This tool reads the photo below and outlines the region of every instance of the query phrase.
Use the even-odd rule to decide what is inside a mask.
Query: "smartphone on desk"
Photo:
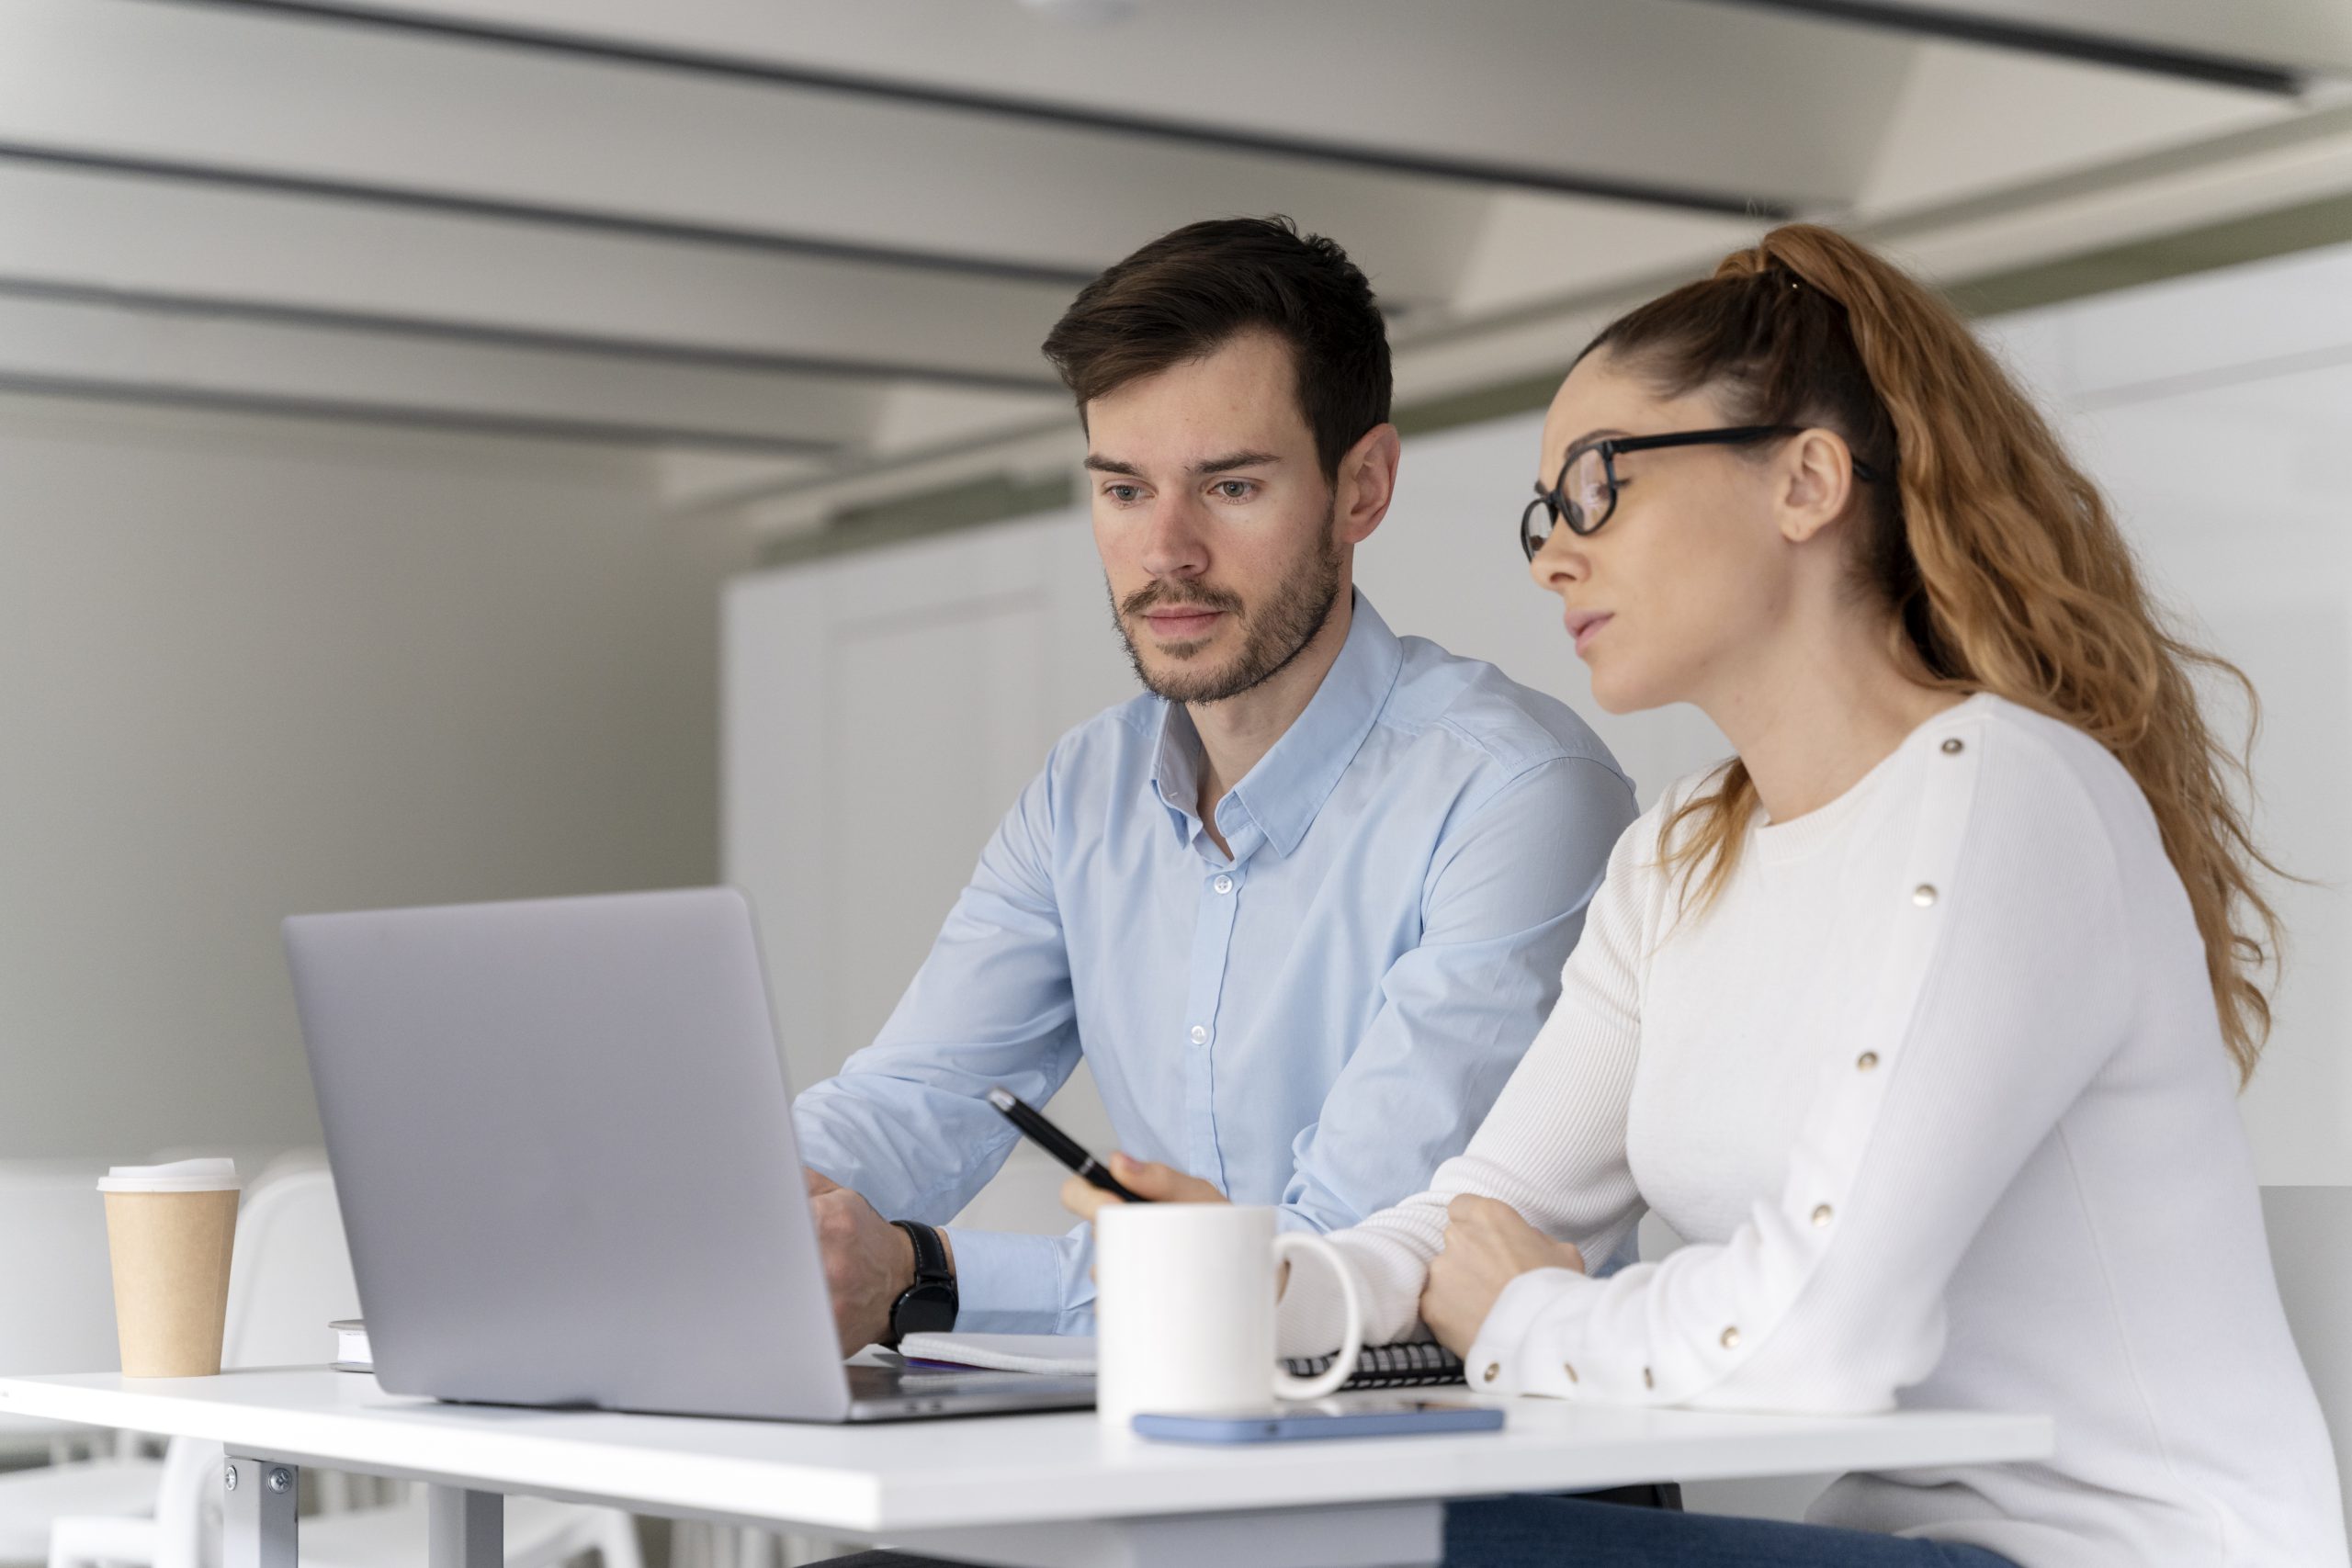
[[[1295,1404],[1242,1411],[1191,1414],[1137,1414],[1131,1424],[1137,1434],[1155,1439],[1223,1444],[1499,1430],[1505,1424],[1505,1413],[1498,1408],[1432,1400],[1400,1399],[1378,1401],[1308,1401]]]

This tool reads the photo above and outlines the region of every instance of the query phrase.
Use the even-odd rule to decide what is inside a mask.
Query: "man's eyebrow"
[[[1227,472],[1244,468],[1271,466],[1281,462],[1279,455],[1257,451],[1240,451],[1194,465],[1192,471],[1196,475],[1207,475]]]
[[[1090,453],[1084,460],[1082,467],[1089,470],[1134,477],[1141,477],[1139,471],[1134,465],[1116,459]]]

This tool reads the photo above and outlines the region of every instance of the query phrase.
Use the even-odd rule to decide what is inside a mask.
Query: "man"
[[[1210,1197],[1279,1206],[1284,1227],[1340,1228],[1412,1192],[1469,1138],[1555,999],[1561,969],[1613,841],[1636,813],[1632,789],[1600,740],[1564,705],[1419,639],[1398,639],[1352,587],[1352,556],[1388,510],[1399,457],[1384,324],[1365,278],[1336,245],[1274,220],[1194,223],[1148,244],[1086,287],[1046,342],[1087,429],[1093,524],[1115,622],[1147,693],[1065,735],[993,836],[926,961],[876,1041],[797,1100],[796,1117],[845,1350],[918,1328],[1084,1333],[1092,1317],[1087,1226],[1060,1238],[930,1228],[956,1213],[1003,1162],[1017,1136],[983,1098],[996,1085],[1042,1106],[1083,1057],[1090,1064],[1124,1149],[1154,1164],[1120,1166],[1154,1197]]]

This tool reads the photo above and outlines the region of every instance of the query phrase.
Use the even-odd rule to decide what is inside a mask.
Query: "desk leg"
[[[503,1568],[503,1495],[442,1485],[427,1486],[428,1551],[426,1568]]]
[[[1442,1559],[1443,1504],[1432,1500],[1400,1503],[971,1528],[896,1535],[888,1543],[899,1550],[1011,1568],[1426,1568]]]
[[[224,1491],[223,1568],[299,1568],[297,1512],[300,1477],[299,1466],[254,1457],[232,1455],[226,1459],[222,1477]]]

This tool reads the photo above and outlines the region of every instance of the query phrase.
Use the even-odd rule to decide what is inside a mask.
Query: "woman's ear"
[[[1826,429],[1808,428],[1789,441],[1775,465],[1781,532],[1787,541],[1799,544],[1806,542],[1841,517],[1851,497],[1854,482],[1851,451],[1841,436]]]

